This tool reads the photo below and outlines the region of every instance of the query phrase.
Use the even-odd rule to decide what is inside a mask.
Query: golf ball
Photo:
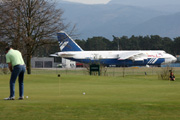
[[[28,96],[25,97],[28,98]]]
[[[83,92],[83,96],[84,95],[87,93]]]

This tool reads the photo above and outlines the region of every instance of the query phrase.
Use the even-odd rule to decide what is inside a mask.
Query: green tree
[[[85,44],[86,51],[87,50],[108,50],[109,48],[109,44],[107,43],[110,43],[109,40],[103,37],[95,37],[91,38],[88,38]]]
[[[154,50],[162,50],[163,48],[162,42],[162,38],[160,36],[156,35],[151,35],[150,38],[151,45],[150,43],[151,47],[151,49]]]
[[[126,36],[122,36],[120,40],[119,39],[120,48],[123,50],[129,50],[130,49],[130,45],[129,38]]]
[[[149,36],[143,36],[145,37],[139,36],[139,44],[140,50],[150,50],[151,48],[151,41]]]
[[[133,34],[133,37],[132,35],[130,39],[129,37],[130,46],[130,50],[139,50],[140,49],[139,46],[139,37],[135,37]]]
[[[173,42],[170,38],[166,37],[162,38],[163,43],[162,41],[163,49],[163,50],[167,52],[167,53],[174,54],[173,51]]]
[[[174,55],[180,55],[180,37],[175,37],[177,38],[174,38],[173,51]]]
[[[75,42],[84,50],[86,50],[85,43],[86,45],[86,41],[84,40],[83,40],[76,39]]]

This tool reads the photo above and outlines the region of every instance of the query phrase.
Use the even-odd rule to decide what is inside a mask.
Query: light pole
[[[120,46],[119,43],[120,37],[116,37],[118,46],[118,52],[120,50]]]
[[[118,46],[118,52],[120,48],[119,43],[120,37],[115,37],[117,36],[112,35],[115,40],[117,40],[117,45],[118,43],[117,48]]]

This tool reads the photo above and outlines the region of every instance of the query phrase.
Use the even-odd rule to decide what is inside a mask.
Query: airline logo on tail
[[[60,50],[63,50],[65,46],[69,43],[68,41],[62,42],[59,41]]]

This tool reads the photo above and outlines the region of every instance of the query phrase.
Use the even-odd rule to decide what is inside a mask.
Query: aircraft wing
[[[139,52],[126,52],[119,54],[118,60],[122,60],[129,59],[135,61],[144,61],[142,60],[147,59],[147,55],[145,53]]]
[[[58,53],[57,52],[53,54],[48,55],[51,57],[58,57]]]

